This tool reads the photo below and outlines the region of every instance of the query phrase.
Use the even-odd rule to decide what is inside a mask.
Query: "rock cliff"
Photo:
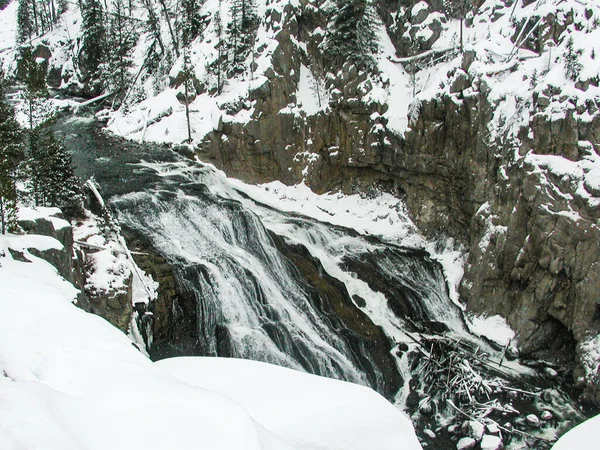
[[[328,107],[314,114],[295,111],[289,104],[298,106],[302,71],[307,67],[328,66],[318,51],[319,34],[314,31],[324,23],[320,13],[306,14],[301,7],[283,13],[277,38],[278,44],[264,83],[249,93],[251,117],[248,121],[221,123],[197,148],[198,156],[224,169],[229,174],[253,183],[280,180],[289,184],[304,182],[317,191],[365,192],[375,187],[405,198],[415,223],[429,237],[450,236],[467,246],[469,255],[459,294],[470,312],[487,315],[502,314],[516,331],[521,355],[546,359],[567,368],[574,366],[574,378],[584,389],[584,400],[599,402],[597,364],[590,343],[600,332],[600,316],[597,298],[600,254],[598,221],[600,217],[597,180],[600,133],[598,71],[554,80],[551,66],[567,58],[569,34],[596,35],[600,10],[589,4],[586,8],[533,12],[533,19],[512,15],[512,41],[531,51],[510,60],[489,65],[489,55],[473,44],[463,53],[441,49],[430,51],[447,21],[440,4],[416,2],[380,2],[379,8],[399,59],[407,70],[419,73],[435,70],[445,71],[433,93],[423,91],[410,100],[409,125],[401,135],[386,125],[389,102],[381,104],[370,100],[369,93],[377,88],[371,76],[347,64],[338,74],[328,74],[323,85],[329,96]],[[471,27],[484,19],[501,24],[513,4],[487,4],[468,18]],[[413,35],[427,35],[415,49]],[[544,59],[544,66],[529,64],[529,59]],[[436,65],[432,57],[451,62]],[[385,88],[387,80],[383,77],[378,80]],[[527,85],[519,90],[514,84]]]

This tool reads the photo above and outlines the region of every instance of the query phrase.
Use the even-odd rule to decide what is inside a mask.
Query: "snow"
[[[551,177],[557,178],[572,185],[572,191],[586,202],[590,208],[597,208],[600,204],[600,199],[598,196],[600,184],[600,157],[592,150],[588,149],[585,142],[580,142],[580,147],[583,151],[583,158],[578,161],[572,161],[566,158],[555,155],[538,155],[531,152],[526,155],[524,160],[534,166],[534,170],[542,175],[542,184],[551,187],[554,192],[560,195],[567,200],[573,200],[571,194],[561,192],[558,187],[552,181]],[[561,213],[566,214],[575,220],[579,220],[579,215],[573,211],[562,211]]]
[[[43,207],[19,206],[18,215],[19,220],[25,220],[34,221],[38,219],[44,219],[48,220],[52,223],[54,230],[66,228],[71,226],[67,220],[55,216],[62,215],[62,211],[58,208],[50,207]]]
[[[329,97],[322,82],[318,80],[306,66],[301,65],[300,78],[298,85],[298,90],[296,94],[298,105],[301,109],[309,115],[313,115],[324,109],[329,103]]]
[[[397,448],[400,442],[405,449],[421,448],[412,432],[412,425],[409,419],[378,394],[368,388],[259,362],[212,358],[174,358],[160,361],[158,365],[176,378],[189,384],[223,394],[239,403],[253,417],[266,428],[296,448],[344,449],[378,449]],[[284,414],[280,414],[288,405],[294,406]],[[314,407],[323,404],[319,409]]]
[[[416,228],[409,218],[404,203],[393,196],[385,193],[375,193],[370,197],[358,194],[348,195],[338,193],[316,194],[310,188],[303,184],[287,186],[280,182],[274,182],[258,185],[250,185],[234,179],[227,180],[237,189],[244,192],[256,201],[282,211],[298,213],[312,217],[320,221],[354,229],[360,233],[373,235],[408,246],[420,246],[423,242],[416,232]]]
[[[411,10],[411,15],[412,17],[416,17],[422,10],[428,10],[429,6],[427,2],[423,1],[420,1],[413,6]]]
[[[370,98],[370,101],[375,101],[382,104],[387,103],[389,107],[384,116],[388,121],[388,128],[399,135],[403,135],[408,126],[408,122],[409,107],[411,103],[412,95],[410,84],[410,77],[404,70],[400,64],[393,63],[391,59],[395,58],[396,52],[395,48],[389,36],[382,27],[378,35],[381,47],[381,51],[377,57],[378,68],[383,72],[384,81],[389,81],[389,87],[385,93],[381,93],[376,87],[375,92],[379,91],[381,99]],[[375,95],[375,93],[369,95]]]
[[[568,432],[557,441],[552,448],[552,450],[594,449],[598,447],[598,430],[600,427],[600,414],[588,420],[577,426]]]
[[[474,316],[468,324],[471,332],[480,336],[484,336],[493,341],[503,346],[507,345],[515,337],[515,333],[506,322],[506,319],[499,315],[489,316],[490,317],[482,316]]]
[[[491,435],[484,435],[480,445],[481,446],[481,450],[497,450],[501,448],[502,448],[502,441],[500,437]]]
[[[30,264],[13,260],[8,247],[26,248],[39,237],[10,236],[0,239],[0,374],[0,422],[0,448],[8,450],[26,448],[59,448],[63,450],[122,448],[134,450],[209,448],[213,450],[251,450],[326,449],[353,450],[374,448],[368,443],[377,442],[377,449],[420,448],[409,420],[377,394],[367,388],[248,361],[191,358],[153,363],[134,348],[128,338],[101,318],[84,312],[73,305],[77,290],[58,275],[52,266],[29,253]]]
[[[3,30],[0,34],[0,58],[3,58],[14,47],[17,30],[17,23],[16,19],[18,6],[18,1],[12,0],[0,13],[0,30]]]

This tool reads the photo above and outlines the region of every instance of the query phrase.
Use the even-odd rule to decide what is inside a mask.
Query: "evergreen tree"
[[[204,30],[204,24],[202,16],[200,14],[200,9],[203,3],[203,0],[180,0],[179,5],[179,19],[177,27],[181,37],[181,43],[182,47],[187,46],[199,36],[201,35]]]
[[[27,41],[31,38],[34,33],[35,29],[32,15],[33,13],[32,8],[32,4],[30,0],[18,0],[17,19],[17,43],[23,43]]]
[[[217,58],[207,66],[207,72],[216,78],[216,93],[220,94],[223,88],[225,79],[224,72],[227,54],[226,53],[226,44],[224,40],[223,29],[223,25],[221,17],[221,0],[219,0],[219,6],[213,17],[214,25],[217,36],[217,40],[215,47],[217,51]]]
[[[565,71],[568,78],[573,81],[577,80],[582,69],[583,69],[583,65],[579,61],[579,56],[583,53],[580,49],[579,51],[575,50],[573,37],[570,35],[566,45],[566,51],[564,55],[565,67]]]
[[[105,17],[100,0],[84,0],[82,12],[82,45],[80,57],[80,65],[84,70],[83,75],[90,78],[98,75],[98,70],[100,66],[105,60],[105,51],[107,47],[105,21]]]
[[[19,162],[23,159],[23,151],[22,136],[19,125],[15,118],[15,113],[13,108],[6,102],[4,92],[4,77],[0,67],[0,230],[2,234],[16,231],[18,227],[17,222],[17,204],[16,173]]]
[[[166,0],[158,0],[164,15],[165,20],[168,26],[169,33],[170,33],[173,46],[177,59],[180,55],[179,48],[179,43],[175,32],[171,23],[171,13],[167,5]]]
[[[253,47],[259,22],[255,7],[254,0],[232,0],[230,8],[230,15],[231,19],[228,25],[227,30],[229,56],[228,61],[231,74],[235,74],[242,73],[245,68],[245,61]]]
[[[67,152],[62,144],[54,135],[50,121],[34,130],[34,147],[33,152],[28,162],[33,198],[36,205],[43,206],[60,207],[67,216],[72,217],[79,213],[81,208],[81,198],[78,179],[75,175],[71,156]]]
[[[151,0],[142,0],[146,9],[148,19],[145,24],[145,30],[149,35],[153,42],[149,45],[144,59],[146,67],[149,73],[154,73],[159,67],[161,59],[165,54],[166,49],[162,39],[159,19],[151,2]]]
[[[35,128],[48,119],[51,113],[46,100],[48,95],[45,79],[45,72],[42,66],[36,60],[33,54],[31,47],[21,47],[20,51],[21,55],[19,70],[19,76],[25,83],[25,89],[21,92],[22,102],[22,111],[27,118],[28,132],[28,139],[29,143],[27,147],[30,156],[32,149],[31,134]]]
[[[133,22],[125,14],[126,10],[123,0],[113,0],[114,12],[110,16],[107,38],[107,49],[106,53],[107,61],[102,67],[103,76],[109,88],[116,91],[123,92],[125,88],[131,81],[131,75],[129,70],[133,65],[133,61],[131,55],[133,49],[138,39],[138,35],[134,28]]]
[[[67,11],[68,7],[68,1],[66,0],[57,0],[57,11],[59,15],[62,14]]]
[[[326,57],[335,68],[339,69],[347,60],[361,67],[370,68],[374,65],[373,54],[379,50],[378,39],[373,27],[376,22],[376,15],[369,0],[337,0],[336,5],[328,32],[324,41],[324,49]]]

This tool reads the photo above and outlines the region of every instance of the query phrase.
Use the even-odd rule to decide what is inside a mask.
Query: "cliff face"
[[[416,95],[411,101],[408,126],[401,136],[387,125],[388,103],[369,101],[370,86],[366,74],[349,65],[325,80],[325,88],[330,94],[328,108],[311,115],[284,110],[288,104],[298,104],[298,73],[321,57],[313,30],[322,22],[317,18],[304,18],[299,32],[297,10],[282,16],[277,48],[265,83],[248,95],[255,102],[249,122],[226,122],[207,135],[197,151],[200,158],[214,163],[229,174],[251,182],[279,180],[289,184],[304,182],[318,192],[339,189],[347,193],[379,188],[404,197],[416,224],[427,236],[449,235],[467,246],[469,254],[459,294],[469,310],[480,314],[505,316],[516,331],[521,353],[570,365],[576,347],[575,379],[585,387],[584,399],[598,402],[596,375],[589,344],[600,330],[597,296],[600,272],[598,175],[598,151],[600,143],[598,72],[581,71],[577,77],[557,79],[551,66],[558,63],[558,55],[578,31],[589,38],[599,32],[590,25],[600,12],[593,6],[565,11],[534,11],[535,29],[516,13],[513,17],[512,40],[535,51],[493,64],[483,61],[483,51],[472,44],[465,52],[430,51],[440,34],[437,30],[446,19],[434,1],[415,15],[416,4],[379,4],[390,37],[407,71],[444,70],[437,88]],[[469,24],[486,19],[501,25],[503,16],[511,13],[507,5],[495,4],[468,18]],[[417,52],[406,45],[406,37],[426,28],[431,30],[428,40],[419,41],[418,54],[430,50],[424,57],[406,57]],[[302,53],[293,42],[304,42],[307,53]],[[437,64],[427,59],[439,57],[451,63]],[[542,64],[533,65],[528,59],[543,59]]]

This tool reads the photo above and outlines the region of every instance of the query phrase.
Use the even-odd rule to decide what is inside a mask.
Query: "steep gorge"
[[[531,89],[528,97],[517,98],[514,116],[501,118],[498,112],[508,100],[499,98],[493,93],[498,77],[505,78],[518,71],[518,61],[481,72],[480,53],[468,49],[449,70],[437,94],[414,103],[409,127],[401,137],[389,129],[384,114],[390,106],[366,101],[370,86],[365,73],[348,64],[334,77],[325,79],[326,86],[341,93],[330,99],[329,109],[312,115],[281,111],[289,104],[296,104],[299,78],[304,66],[325,66],[318,51],[318,34],[310,32],[324,23],[318,13],[308,14],[290,9],[282,16],[277,47],[266,83],[250,93],[250,100],[256,100],[251,120],[245,123],[228,122],[208,135],[196,151],[201,159],[212,162],[232,176],[254,183],[280,180],[288,184],[304,182],[319,193],[339,189],[346,193],[367,192],[373,188],[391,192],[405,199],[414,220],[422,232],[431,237],[449,236],[467,247],[469,256],[460,290],[462,300],[470,311],[485,315],[502,314],[516,331],[522,355],[542,357],[575,369],[574,379],[585,389],[584,400],[598,403],[598,375],[594,360],[585,350],[600,331],[596,293],[600,290],[598,268],[600,258],[597,191],[590,174],[600,146],[599,98],[591,92],[598,87],[598,76],[577,81],[575,87],[585,100],[581,101],[563,86],[550,84],[544,89]],[[539,52],[565,41],[564,31],[574,26],[580,29],[600,11],[591,7],[580,13],[539,15],[542,26],[523,44]],[[428,7],[431,20],[409,16],[417,2],[383,3],[379,5],[400,58],[412,55],[396,29],[403,13],[406,27],[440,27],[441,6],[432,2]],[[552,165],[560,159],[545,159],[543,155],[565,158],[567,167],[561,172]],[[505,14],[498,5],[486,9],[492,20]],[[429,51],[436,38],[422,43],[419,51]],[[302,52],[297,42],[305,44],[306,52]]]

